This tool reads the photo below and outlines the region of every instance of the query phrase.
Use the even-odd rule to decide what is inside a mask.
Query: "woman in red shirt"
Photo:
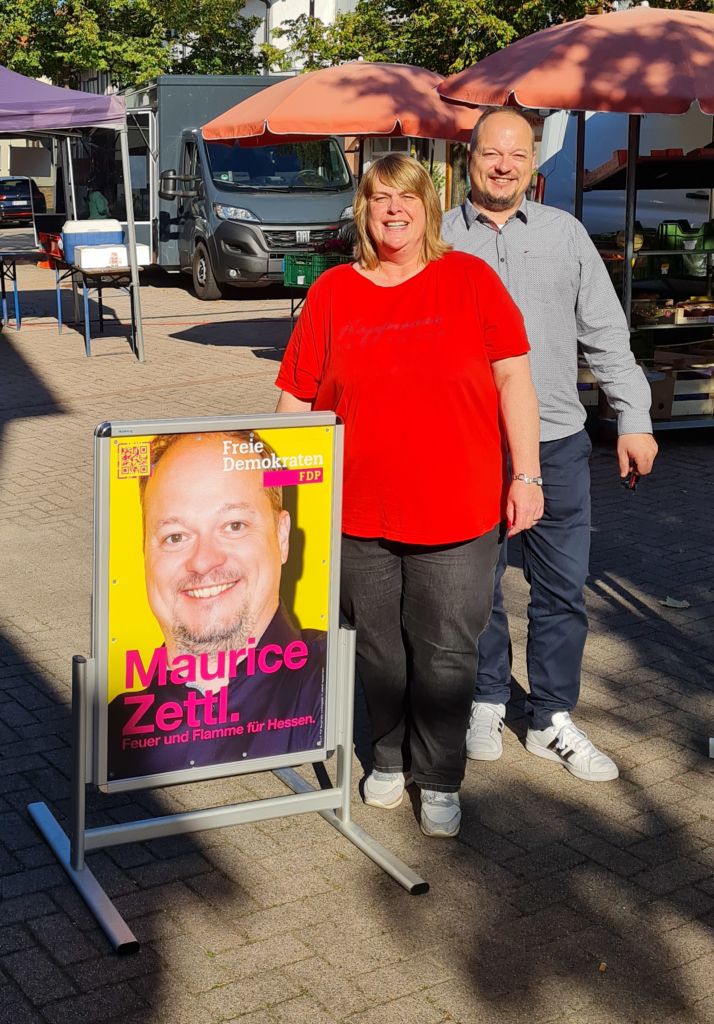
[[[284,356],[277,383],[282,390],[277,411],[332,410],[345,422],[341,611],[357,631],[357,662],[371,725],[374,767],[363,788],[367,805],[394,808],[401,803],[409,772],[421,791],[421,828],[427,835],[455,836],[460,826],[459,790],[465,771],[465,744],[478,656],[478,638],[489,620],[501,524],[507,518],[511,535],[531,527],[541,516],[538,406],[528,367],[528,345],[522,317],[496,273],[477,257],[455,252],[441,240],[441,203],[429,176],[416,160],[393,153],[372,164],[363,177],[353,206],[357,232],[356,263],[330,269],[312,286]],[[499,414],[504,425],[512,462],[512,480],[504,487],[505,461]]]

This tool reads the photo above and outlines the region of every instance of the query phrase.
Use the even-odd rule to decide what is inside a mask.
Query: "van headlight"
[[[221,219],[235,221],[259,221],[259,218],[253,214],[250,210],[243,208],[215,203],[213,205],[214,213]]]
[[[340,220],[348,220],[353,219],[354,215],[353,205],[351,205],[344,208],[340,215]]]

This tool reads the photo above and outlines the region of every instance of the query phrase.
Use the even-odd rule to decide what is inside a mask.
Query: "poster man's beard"
[[[202,628],[190,629],[175,617],[171,627],[171,633],[179,653],[196,655],[205,654],[215,654],[231,650],[240,650],[245,647],[248,639],[254,636],[255,621],[250,606],[250,597],[247,593],[243,608],[238,612],[239,617],[228,624],[222,623],[208,623]],[[234,572],[228,573],[212,573],[210,578],[191,576],[182,581],[177,591],[183,591],[218,585],[235,581],[243,582],[245,577]]]
[[[175,622],[171,629],[172,636],[179,653],[196,655],[205,654],[216,654],[233,650],[237,651],[245,648],[248,639],[255,636],[253,617],[248,614],[243,616],[240,622],[233,624],[230,629],[220,630],[214,626],[197,633],[190,630],[180,623]]]

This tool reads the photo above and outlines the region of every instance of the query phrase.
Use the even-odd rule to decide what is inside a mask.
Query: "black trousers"
[[[498,526],[485,535],[463,543],[435,547],[402,544],[381,538],[367,539],[343,536],[342,553],[341,611],[357,632],[357,665],[369,714],[375,770],[394,772],[410,769],[419,787],[444,792],[458,792],[465,771],[465,741],[478,663],[478,638],[486,626],[491,611],[499,534]]]
[[[539,445],[544,495],[544,515],[536,526],[520,535],[524,575],[532,590],[528,610],[527,668],[530,694],[525,706],[533,728],[541,730],[551,726],[553,712],[573,711],[579,696],[581,666],[588,628],[584,591],[588,571],[590,542],[590,482],[589,459],[592,449],[588,434],[583,430],[574,435]],[[507,566],[507,546],[504,539],[496,573],[493,609],[488,627],[480,639],[478,673],[474,698],[476,702],[508,703],[511,693],[510,636],[500,583]]]

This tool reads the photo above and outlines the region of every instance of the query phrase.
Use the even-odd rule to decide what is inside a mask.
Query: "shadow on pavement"
[[[290,336],[290,320],[259,318],[243,319],[232,321],[214,322],[192,326],[172,333],[170,337],[197,344],[219,347],[248,348],[257,356],[280,362]]]
[[[592,573],[587,587],[592,629],[584,669],[584,694],[575,719],[621,764],[621,778],[612,784],[589,786],[508,741],[502,762],[469,764],[462,798],[464,824],[457,842],[429,840],[420,834],[410,804],[390,813],[355,806],[357,821],[432,883],[430,895],[412,899],[315,815],[108,849],[87,857],[90,866],[144,946],[134,958],[118,959],[25,814],[27,803],[43,799],[63,821],[69,810],[69,706],[56,681],[36,669],[17,645],[0,636],[0,953],[6,975],[0,1019],[17,1024],[112,1020],[124,1024],[211,1022],[262,1009],[261,1021],[288,1020],[276,1006],[334,976],[340,989],[368,993],[373,1022],[406,987],[422,1001],[410,1019],[451,1020],[467,1024],[567,1021],[571,1024],[706,1024],[711,1020],[714,890],[712,771],[704,743],[714,733],[712,595],[714,544],[709,517],[714,460],[709,438],[665,439],[656,475],[632,499],[618,488],[613,449],[599,445],[593,458],[594,502]],[[88,827],[285,793],[273,775],[257,775],[130,794],[88,794]],[[2,336],[2,419],[62,411],[50,391]],[[363,767],[369,767],[369,745],[364,702],[357,694],[355,748]],[[522,738],[524,686],[517,667],[508,726]],[[510,605],[526,600],[524,587],[514,567],[507,575]],[[668,595],[689,599],[689,610],[667,610],[657,603]],[[346,1020],[352,1011],[331,1010],[322,1020]],[[522,653],[523,637],[514,621],[514,646]]]
[[[614,446],[600,445],[593,456],[593,549],[587,590],[591,629],[584,665],[584,692],[574,718],[620,764],[621,778],[612,784],[579,783],[560,767],[529,756],[522,746],[526,729],[522,670],[516,668],[507,725],[520,742],[507,744],[501,763],[469,762],[462,798],[464,821],[458,842],[425,846],[417,869],[435,884],[429,898],[404,904],[392,895],[381,903],[385,921],[404,938],[431,930],[432,940],[459,951],[453,980],[429,991],[429,1001],[460,1022],[578,1021],[640,1024],[711,1021],[714,896],[714,770],[707,756],[707,738],[714,733],[714,589],[714,541],[708,512],[714,469],[711,434],[665,436],[655,475],[632,498],[619,488]],[[510,604],[526,600],[517,544],[509,549]],[[450,922],[435,930],[433,900],[451,902]],[[690,600],[691,609],[668,609],[658,603],[669,595]],[[525,637],[517,624],[513,643],[522,653]]]

